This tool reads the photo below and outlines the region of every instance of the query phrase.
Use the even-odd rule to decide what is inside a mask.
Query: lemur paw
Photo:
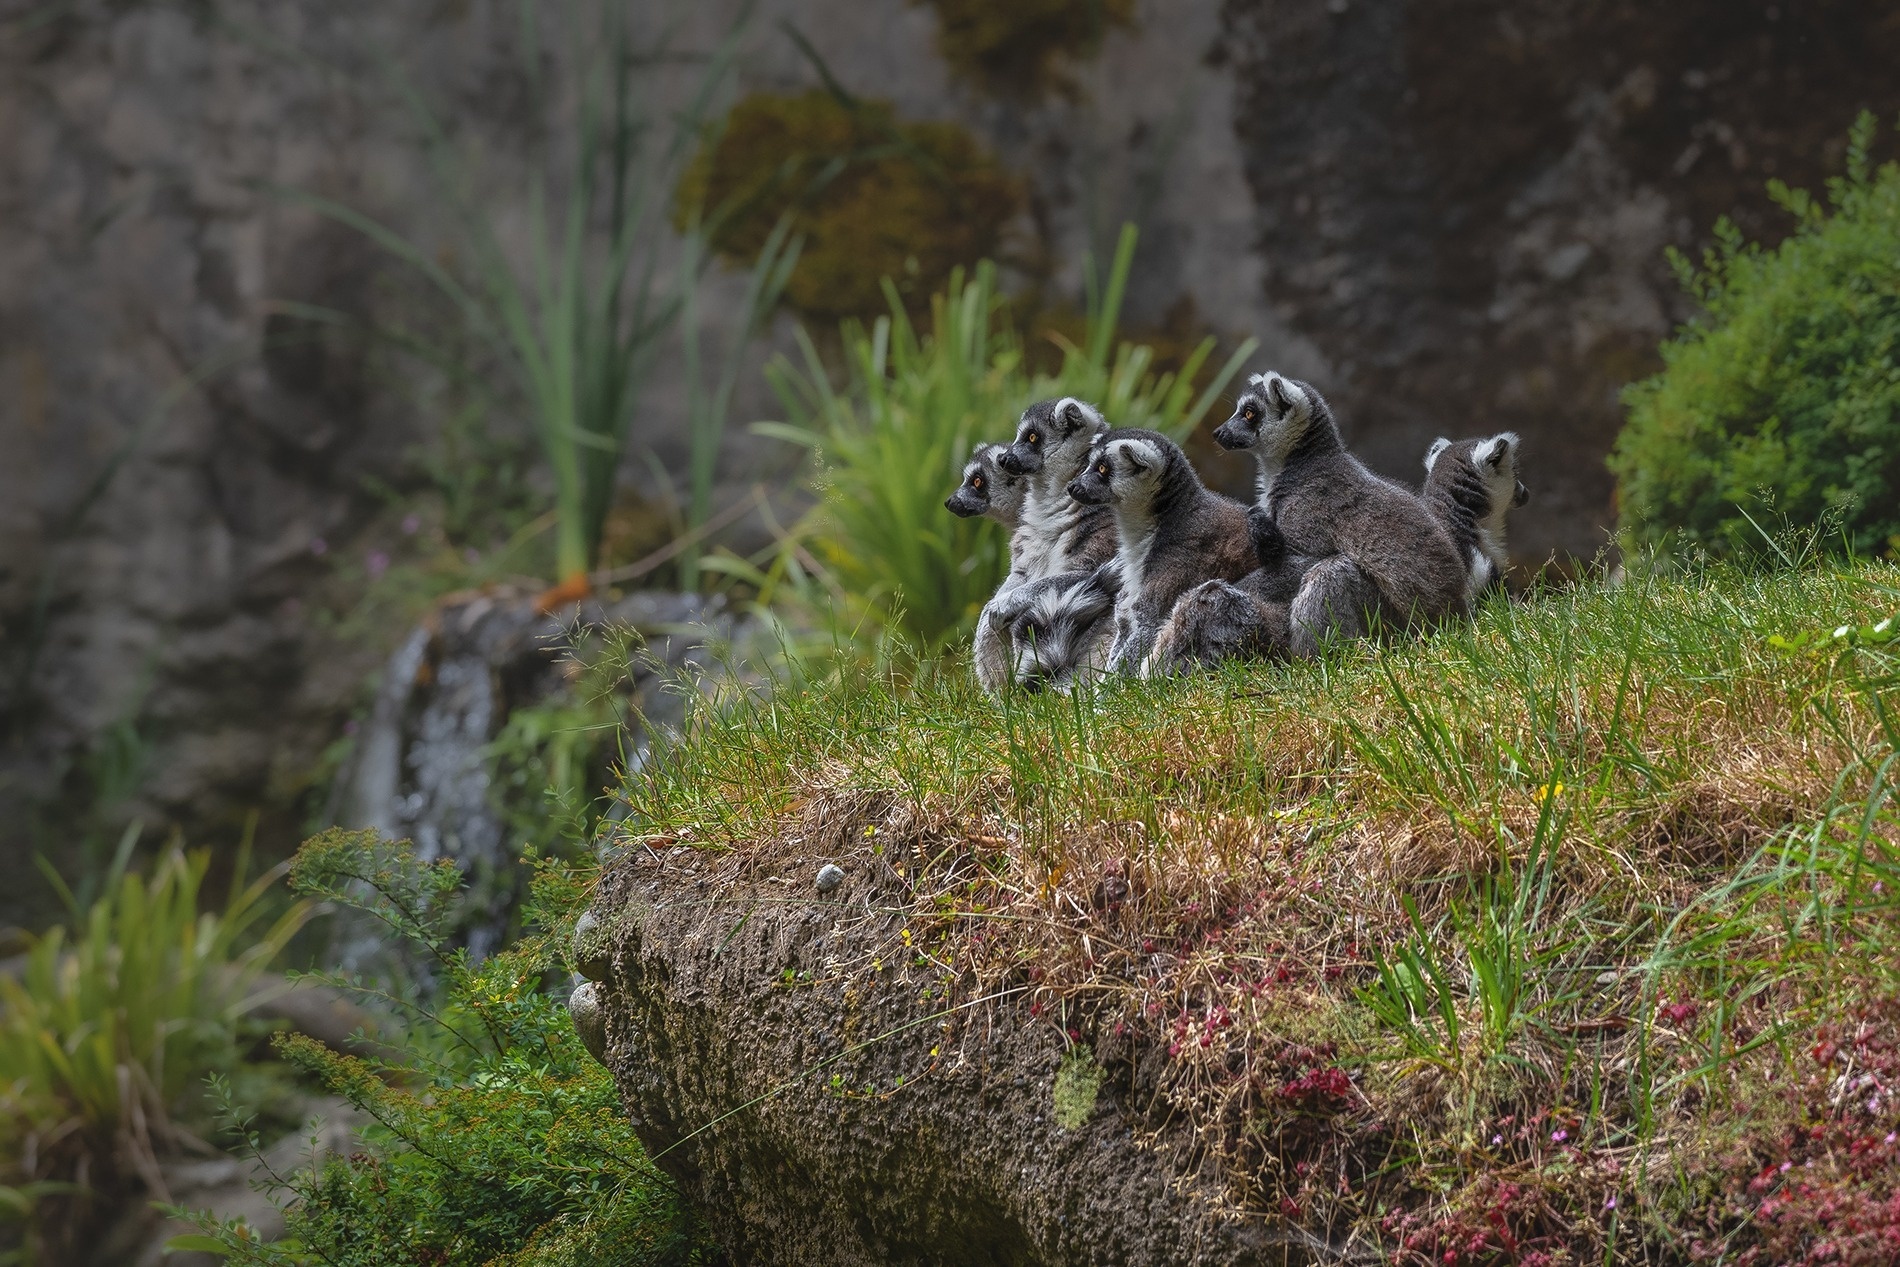
[[[1260,566],[1264,568],[1277,568],[1285,559],[1288,552],[1288,545],[1272,513],[1263,505],[1256,504],[1248,508],[1248,525],[1250,542]]]

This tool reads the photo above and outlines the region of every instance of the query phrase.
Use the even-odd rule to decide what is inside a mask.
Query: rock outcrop
[[[590,913],[612,947],[582,1011],[605,1016],[607,1062],[649,1153],[705,1216],[733,1261],[794,1267],[899,1267],[903,1265],[1276,1265],[1350,1260],[1315,1237],[1234,1214],[1190,1168],[1191,1140],[1124,1111],[1125,1075],[1082,1078],[1082,1094],[1059,1103],[1056,1083],[1070,1046],[1051,1016],[1035,1017],[1015,991],[967,998],[904,945],[894,910],[910,898],[897,874],[860,851],[838,887],[821,897],[815,882],[826,857],[783,856],[766,865],[734,855],[634,843],[608,870]]]

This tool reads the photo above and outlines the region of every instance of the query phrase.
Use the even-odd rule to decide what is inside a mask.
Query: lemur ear
[[[1276,374],[1266,385],[1268,399],[1277,412],[1285,412],[1291,409],[1293,402],[1287,390],[1285,380]]]
[[[1148,463],[1143,461],[1134,445],[1126,444],[1120,446],[1119,451],[1129,464],[1134,471],[1144,471],[1148,469]]]
[[[1432,471],[1437,459],[1451,443],[1448,439],[1441,437],[1434,440],[1429,448],[1424,460],[1425,468],[1429,475]]]

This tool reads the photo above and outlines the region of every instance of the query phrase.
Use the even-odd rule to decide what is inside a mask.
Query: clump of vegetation
[[[1877,124],[1866,114],[1851,133],[1846,174],[1829,182],[1827,202],[1772,182],[1770,194],[1798,220],[1796,230],[1773,251],[1746,242],[1727,219],[1716,227],[1718,242],[1699,267],[1671,254],[1683,283],[1705,311],[1662,349],[1665,371],[1626,389],[1630,419],[1611,458],[1627,526],[1645,541],[1675,540],[1727,554],[1759,540],[1748,509],[1765,490],[1776,513],[1796,523],[1839,522],[1844,542],[1864,554],[1900,546],[1900,263],[1900,163],[1873,168],[1869,154]]]
[[[1256,345],[1248,339],[1197,388],[1216,343],[1203,338],[1178,371],[1155,373],[1151,349],[1115,340],[1120,306],[1136,244],[1135,230],[1126,226],[1106,276],[1095,279],[1083,344],[1061,341],[1061,361],[1052,373],[1032,370],[988,264],[968,279],[954,271],[948,291],[932,298],[930,330],[916,330],[896,289],[887,290],[888,313],[867,328],[855,319],[842,324],[845,382],[837,386],[812,340],[801,332],[802,367],[781,361],[769,370],[789,420],[754,429],[808,448],[816,460],[821,502],[774,555],[770,572],[744,572],[768,597],[787,592],[830,614],[843,636],[935,655],[969,632],[1007,567],[1007,536],[996,523],[953,517],[943,507],[977,441],[1011,439],[1022,409],[1036,399],[1069,395],[1095,402],[1119,425],[1149,427],[1179,436],[1204,415]]]
[[[1900,744],[1900,571],[1881,563],[1819,568],[1764,573],[1715,564],[1489,604],[1469,627],[1288,666],[1232,666],[1180,682],[1112,682],[1091,697],[986,699],[957,669],[860,680],[704,713],[691,737],[628,778],[629,828],[742,855],[745,869],[791,865],[820,823],[829,855],[855,873],[891,876],[903,912],[861,947],[909,998],[926,985],[944,1016],[977,999],[1053,1020],[1104,1069],[1101,1098],[1169,1145],[1155,1156],[1246,1210],[1408,1264],[1891,1261],[1900,1166],[1900,1093],[1891,1068],[1900,1039],[1900,866],[1891,774]]]
[[[741,315],[724,348],[724,365],[709,386],[704,380],[695,299],[708,256],[693,224],[680,265],[665,257],[666,201],[698,136],[707,103],[729,71],[740,31],[732,31],[707,62],[684,110],[667,108],[656,95],[660,81],[635,69],[673,56],[670,45],[641,46],[620,9],[585,0],[523,6],[525,75],[549,130],[570,140],[550,148],[548,169],[531,176],[526,259],[511,250],[474,179],[475,167],[411,84],[397,75],[395,86],[425,138],[455,258],[406,238],[357,209],[293,190],[288,195],[362,234],[429,285],[462,323],[462,346],[406,331],[382,331],[394,344],[528,415],[553,480],[556,589],[547,603],[586,595],[631,428],[661,342],[678,328],[685,343],[689,393],[689,529],[703,525],[725,412],[745,349],[774,306],[798,252],[782,224],[768,225],[747,260],[754,270]],[[568,39],[578,71],[571,104],[544,90],[539,50],[545,27]],[[308,321],[350,324],[351,315],[286,303],[282,312]],[[697,538],[688,541],[683,571],[696,582]]]
[[[1022,98],[1070,86],[1061,64],[1095,55],[1110,28],[1133,26],[1134,0],[928,0],[939,20],[938,47],[945,60],[961,77],[998,96]]]
[[[816,90],[793,96],[754,94],[737,103],[688,168],[678,189],[675,221],[686,229],[704,212],[711,244],[720,254],[749,268],[784,221],[804,245],[783,294],[805,316],[828,321],[876,312],[884,306],[886,278],[908,305],[918,305],[944,286],[953,269],[995,255],[1023,202],[1019,184],[963,129],[952,123],[899,121],[888,104],[851,98],[834,91]]]
[[[117,1200],[137,1191],[164,1193],[158,1158],[178,1151],[212,1120],[202,1092],[207,1073],[233,1075],[245,1066],[239,1023],[267,969],[312,911],[308,902],[273,908],[265,898],[281,869],[247,881],[244,849],[221,910],[200,912],[209,853],[171,847],[146,876],[128,869],[136,828],[128,830],[96,900],[85,910],[70,902],[72,927],[55,927],[35,940],[18,975],[0,973],[0,1195],[0,1216],[22,1226],[25,1253],[57,1261],[83,1247],[88,1202]]]
[[[546,921],[540,932],[477,965],[450,943],[460,878],[450,862],[418,863],[407,842],[387,842],[370,833],[333,830],[306,842],[293,864],[292,885],[302,894],[365,911],[430,958],[438,978],[429,997],[379,996],[410,1016],[400,1060],[341,1055],[299,1036],[279,1040],[281,1055],[371,1116],[360,1150],[275,1179],[289,1225],[286,1240],[262,1244],[244,1224],[198,1217],[199,1234],[174,1240],[173,1248],[205,1250],[254,1267],[296,1267],[315,1262],[344,1267],[397,1267],[422,1262],[454,1267],[538,1267],[605,1262],[641,1267],[685,1267],[712,1259],[701,1233],[663,1175],[651,1165],[624,1114],[610,1075],[585,1052],[561,1000],[544,987],[562,961],[553,932],[583,905],[582,876],[550,864],[539,871],[533,913]],[[232,1112],[258,1156],[263,1150],[241,1111]]]

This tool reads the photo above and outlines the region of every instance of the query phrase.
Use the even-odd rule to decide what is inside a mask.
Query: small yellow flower
[[[876,835],[877,829],[875,825],[870,825],[865,828],[864,835],[868,838]]]
[[[1553,797],[1559,795],[1565,791],[1566,785],[1559,781],[1554,781],[1536,789],[1533,793],[1533,798],[1535,802],[1541,805]]]

